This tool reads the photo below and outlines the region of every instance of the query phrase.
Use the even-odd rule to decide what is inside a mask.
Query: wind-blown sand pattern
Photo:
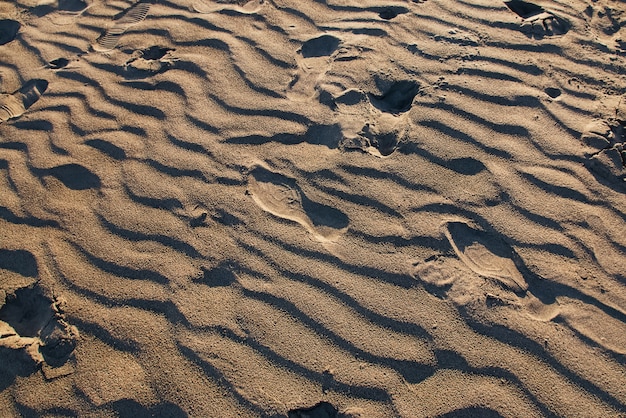
[[[107,1],[18,0],[0,2],[0,406],[1,416],[383,417],[538,416],[619,417],[626,411],[626,149],[626,5],[614,0],[526,1],[225,0]]]

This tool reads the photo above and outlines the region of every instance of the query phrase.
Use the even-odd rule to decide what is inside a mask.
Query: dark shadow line
[[[409,360],[398,360],[393,358],[376,355],[357,347],[349,341],[341,337],[328,328],[307,315],[298,308],[295,304],[288,300],[273,295],[268,293],[250,290],[243,288],[243,292],[244,296],[260,301],[280,311],[286,312],[293,318],[317,334],[328,339],[335,345],[349,353],[372,364],[376,364],[393,370],[404,377],[407,382],[415,384],[421,382],[434,374],[435,370],[433,366]]]
[[[50,97],[56,97],[65,100],[69,98],[76,98],[86,107],[89,112],[91,116],[108,120],[117,120],[116,116],[110,113],[100,110],[95,109],[90,105],[89,100],[83,93],[74,92],[56,93],[52,92],[47,94]],[[70,109],[70,126],[76,126],[71,121],[71,106]],[[58,71],[56,75],[62,76],[63,71]],[[87,134],[86,132],[81,130],[80,132]]]
[[[127,194],[132,201],[136,203],[153,208],[169,210],[177,209],[181,209],[183,206],[179,200],[175,198],[168,198],[164,199],[154,198],[144,196],[140,196],[136,194],[125,184],[124,189]]]
[[[461,68],[455,73],[469,76],[486,78],[499,81],[506,81],[518,83],[524,83],[521,79],[508,74],[494,71],[489,71],[476,68]],[[507,102],[505,98],[498,98],[504,102],[506,106],[516,106],[515,101],[519,101],[519,97],[526,98],[537,99],[532,96],[516,96],[515,100]],[[485,97],[492,97],[488,95],[482,95],[470,89],[466,90],[471,91],[470,95],[478,99],[482,99]],[[450,85],[453,90],[461,91],[464,87],[457,85]]]
[[[504,326],[498,324],[488,325],[476,321],[471,318],[471,313],[461,306],[459,310],[463,315],[463,317],[468,325],[474,330],[480,334],[489,338],[493,338],[507,345],[521,349],[532,354],[546,363],[553,369],[568,380],[618,410],[624,410],[626,406],[613,396],[600,388],[593,383],[581,377],[563,365],[550,354],[544,347],[520,333]]]
[[[501,134],[510,135],[521,136],[525,137],[529,136],[529,131],[524,127],[520,125],[500,124],[490,121],[470,112],[458,108],[449,104],[440,102],[436,102],[432,107],[460,116],[465,119],[475,122],[493,131]]]
[[[60,229],[60,225],[57,221],[40,219],[35,217],[20,217],[16,215],[9,209],[0,205],[0,217],[6,221],[18,225],[26,225],[34,227],[51,227],[55,228]]]
[[[27,145],[21,142],[13,141],[9,142],[1,142],[0,145],[0,149],[7,149],[19,151],[23,151],[28,152],[28,148]]]
[[[243,80],[247,87],[256,92],[263,95],[277,99],[284,99],[285,96],[275,91],[258,85],[253,82],[243,70],[242,68],[235,63],[231,64],[235,70],[242,80]]]
[[[510,159],[513,157],[507,151],[485,145],[464,132],[451,127],[438,120],[420,120],[419,125],[436,130],[455,139],[471,144],[490,154],[506,159]]]
[[[449,90],[479,101],[493,104],[506,107],[523,107],[534,108],[543,107],[540,100],[537,97],[528,95],[521,95],[513,96],[512,98],[487,94],[478,92],[469,88],[454,84],[448,83],[443,90]]]
[[[547,227],[555,231],[563,232],[563,228],[560,222],[543,216],[536,213],[530,211],[514,203],[511,203],[511,206],[518,212],[526,218],[536,224],[545,227]]]
[[[120,227],[110,222],[100,214],[97,216],[102,226],[111,233],[122,237],[131,241],[153,241],[179,252],[181,252],[192,258],[203,258],[203,256],[191,245],[187,243],[166,235],[154,234],[149,234],[128,230]]]
[[[594,200],[590,200],[588,197],[581,193],[568,187],[551,184],[546,182],[531,174],[523,172],[519,172],[520,176],[536,187],[547,193],[550,193],[562,198],[584,203],[591,206],[596,206],[601,203]]]
[[[558,323],[565,327],[566,327],[582,341],[589,346],[600,350],[618,364],[626,364],[626,355],[619,353],[615,352],[609,348],[604,347],[592,339],[586,336],[570,325],[564,320],[558,315],[552,322]]]
[[[165,113],[158,108],[148,105],[142,105],[113,98],[109,96],[97,81],[78,73],[64,71],[62,72],[56,72],[59,77],[85,84],[95,88],[104,97],[102,98],[110,103],[128,111],[139,115],[152,117],[161,120],[165,120]],[[63,95],[64,98],[67,95]]]
[[[444,239],[425,236],[417,236],[410,238],[405,238],[394,235],[375,236],[359,231],[350,230],[348,233],[358,239],[363,240],[371,244],[378,245],[390,244],[397,248],[403,248],[417,246],[439,251],[447,246],[447,241]]]
[[[70,244],[75,250],[81,254],[94,266],[103,271],[116,276],[133,280],[149,281],[164,285],[169,283],[169,279],[156,271],[142,269],[138,270],[129,267],[116,264],[97,257],[86,250],[74,242],[70,242]]]
[[[177,96],[187,103],[187,99],[185,91],[179,84],[168,81],[160,81],[155,83],[139,80],[138,77],[130,77],[126,70],[122,69],[118,75],[125,77],[127,81],[125,81],[122,85],[135,89],[143,91],[168,92]],[[141,78],[149,77],[163,72],[174,69],[175,65],[168,68],[155,71],[143,72],[147,75]],[[142,69],[137,71],[143,71]]]
[[[257,416],[270,417],[262,408],[255,403],[249,400],[237,390],[234,384],[230,382],[226,376],[215,366],[203,359],[194,351],[178,342],[177,341],[177,346],[182,355],[201,368],[205,375],[210,378],[224,390],[228,392],[240,405],[252,412]]]
[[[515,44],[498,41],[492,41],[488,40],[484,42],[486,47],[493,47],[505,52],[506,50],[529,52],[552,55],[563,56],[563,49],[557,45],[546,43],[542,43],[539,48],[536,44],[530,43]],[[517,32],[519,31],[519,25],[514,23],[506,24],[501,25],[501,28],[505,28]]]
[[[59,49],[65,51],[70,54],[75,55],[81,55],[87,52],[78,47],[60,42],[58,42],[46,39],[39,39],[38,42],[45,44],[50,45],[54,47],[54,49]],[[89,42],[92,40],[80,36],[76,33],[71,34],[63,33],[55,33],[55,36],[66,36],[70,35],[74,39],[78,38],[85,42]]]
[[[333,296],[365,318],[370,322],[375,323],[399,333],[410,335],[427,340],[430,338],[430,333],[420,325],[387,317],[373,311],[362,305],[351,296],[336,288],[320,280],[313,277],[301,274],[295,274],[292,272],[286,271],[279,266],[272,260],[265,256],[265,254],[256,248],[238,241],[238,244],[251,253],[264,260],[273,268],[285,277],[294,279],[311,286],[319,289],[323,292]],[[266,276],[261,273],[249,268],[241,269],[241,271],[269,282],[271,278]]]
[[[569,125],[560,119],[546,106],[542,106],[543,110],[549,115],[552,120],[556,122],[561,129],[569,134],[572,138],[581,138],[582,133],[573,128]],[[560,102],[555,102],[558,103],[560,106]]]
[[[519,71],[528,75],[539,76],[544,74],[544,71],[535,64],[525,64],[513,61],[509,61],[505,59],[481,55],[475,55],[477,56],[468,57],[467,61],[482,61],[504,66],[512,69],[516,71]],[[516,80],[520,79],[515,78]]]
[[[236,343],[247,346],[256,351],[266,358],[272,363],[287,370],[291,371],[310,380],[316,381],[325,389],[331,389],[363,399],[386,402],[392,402],[391,396],[385,390],[371,387],[351,385],[339,382],[334,379],[329,375],[311,370],[300,364],[286,358],[273,351],[272,349],[251,338],[243,338],[237,335],[227,328],[221,327],[217,327],[213,332],[217,331],[222,337],[227,338]]]
[[[200,180],[206,183],[207,179],[202,171],[198,169],[182,169],[174,167],[169,166],[161,163],[153,159],[145,159],[140,161],[145,163],[159,172],[172,177],[187,177]]]
[[[253,47],[256,51],[272,64],[282,69],[292,69],[296,66],[294,64],[284,61],[274,57],[268,52],[264,49],[258,46],[258,44],[251,39],[240,36],[236,36],[235,38]],[[272,94],[277,95],[277,93],[270,90],[267,90],[272,92]],[[277,96],[280,98],[283,98],[282,94]],[[234,67],[239,71],[238,65]]]
[[[199,144],[193,142],[189,142],[179,139],[172,135],[168,133],[167,136],[170,143],[175,146],[184,150],[189,151],[205,156],[213,157],[212,153]]]
[[[99,139],[92,139],[84,142],[84,144],[96,149],[100,151],[110,157],[116,160],[121,161],[126,160],[126,154],[125,150],[105,140]]]
[[[100,304],[105,307],[109,308],[114,307],[129,307],[158,314],[163,315],[174,324],[181,324],[190,328],[191,325],[175,304],[169,300],[163,301],[134,298],[124,299],[126,298],[115,299],[101,294],[76,284],[63,273],[61,271],[58,265],[53,260],[56,275],[66,286],[83,297]],[[116,341],[123,346],[127,346],[129,350],[139,350],[136,344],[111,337]],[[79,318],[76,318],[78,322],[85,322]],[[91,325],[100,327],[97,323]],[[120,276],[116,276],[123,279],[126,277]],[[103,329],[103,332],[109,333]],[[48,250],[50,255],[52,253]]]
[[[289,7],[286,5],[278,4],[273,0],[269,0],[274,8],[276,9],[295,16],[305,21],[313,26],[316,26],[316,22],[310,17],[305,13],[299,10]]]
[[[360,166],[345,164],[340,164],[339,168],[349,174],[354,176],[365,177],[377,180],[388,180],[405,188],[411,191],[421,191],[438,194],[438,191],[428,186],[419,183],[415,183],[405,179],[396,173],[385,172],[374,168],[368,168]],[[445,160],[439,160],[444,164],[445,164]],[[316,180],[315,179],[316,184],[321,183]]]
[[[220,132],[219,128],[217,128],[188,114],[186,114],[186,118],[192,123],[196,126],[205,131],[209,132],[213,134],[220,134]]]
[[[133,354],[139,354],[140,350],[139,346],[134,341],[124,340],[115,337],[106,329],[100,325],[94,322],[88,322],[74,315],[68,314],[67,319],[80,330],[81,334],[84,332],[92,335],[103,342],[117,350]],[[75,290],[76,287],[70,286]],[[83,293],[79,291],[78,293]]]
[[[308,127],[314,123],[308,118],[300,114],[287,111],[271,109],[251,109],[243,108],[228,104],[222,98],[210,93],[209,98],[226,110],[233,113],[244,116],[262,116],[295,122]]]
[[[357,205],[376,209],[378,211],[392,216],[399,219],[403,217],[398,211],[378,201],[363,195],[357,194],[350,194],[350,193],[341,191],[329,186],[325,186],[313,181],[318,189],[332,196],[334,196],[342,200],[350,202]]]
[[[408,275],[390,272],[371,267],[361,266],[350,264],[335,258],[331,258],[331,263],[343,270],[350,273],[360,275],[395,285],[402,288],[408,289],[414,287],[415,283]],[[328,255],[316,251],[312,251],[297,247],[272,237],[257,233],[261,237],[267,241],[271,241],[279,245],[284,249],[300,256],[322,260]],[[275,266],[287,277],[294,277],[294,272],[285,271],[278,266]],[[303,278],[309,276],[302,276]]]

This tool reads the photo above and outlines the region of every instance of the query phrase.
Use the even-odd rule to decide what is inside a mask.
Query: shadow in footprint
[[[485,418],[503,418],[503,416],[498,412],[494,410],[483,407],[469,407],[450,412],[439,416],[439,418],[472,418],[476,417]]]
[[[60,11],[64,13],[78,14],[88,8],[88,6],[86,2],[82,0],[58,0],[54,3],[50,4],[40,4],[30,9],[30,12],[34,15],[38,17],[42,17],[55,12]],[[44,3],[43,1],[38,3]]]
[[[398,146],[403,136],[403,132],[398,130],[393,126],[381,129],[377,126],[366,124],[359,134],[359,136],[368,140],[364,143],[359,143],[358,138],[351,143],[347,142],[342,143],[343,147],[347,149],[351,147],[382,157],[386,157],[394,153]],[[373,147],[377,152],[377,153],[371,148]]]
[[[340,39],[334,36],[330,35],[321,35],[321,36],[311,39],[303,43],[301,50],[301,53],[304,58],[318,57],[325,56],[329,56],[339,47],[340,43]]]
[[[480,161],[470,157],[463,158],[454,159],[447,161],[445,165],[452,170],[460,174],[467,175],[474,175],[478,174],[486,169],[485,165]]]
[[[544,90],[544,91],[548,96],[554,99],[558,98],[562,93],[560,89],[556,88],[549,87]]]
[[[95,188],[99,188],[101,186],[101,182],[98,176],[79,164],[67,164],[47,169],[33,169],[41,176],[49,175],[56,178],[60,181],[67,187],[73,190],[83,190]]]
[[[382,156],[388,156],[392,154],[396,149],[398,145],[399,141],[398,136],[394,133],[385,133],[371,138],[370,143],[379,151]]]
[[[87,7],[87,3],[82,0],[58,0],[58,9],[69,12],[79,12]]]
[[[293,409],[288,412],[288,418],[339,418],[344,414],[339,414],[338,410],[331,404],[327,402],[320,402],[312,407],[308,408]]]
[[[134,53],[132,58],[126,62],[124,66],[126,79],[143,78],[165,72],[166,71],[171,68],[173,62],[171,57],[165,57],[168,53],[175,50],[167,47],[152,46],[143,50],[137,51]]]
[[[36,102],[43,94],[47,90],[48,84],[47,80],[37,79],[33,79],[26,83],[17,91],[12,94],[6,95],[0,99],[0,123],[8,120],[12,118],[16,118],[20,116]]]
[[[390,20],[396,18],[398,15],[408,13],[409,11],[408,9],[404,7],[399,7],[389,6],[384,8],[378,12],[380,18],[386,20]]]
[[[191,8],[198,13],[207,14],[214,12],[218,12],[226,14],[238,13],[251,14],[258,12],[265,2],[265,0],[201,0],[194,3]]]
[[[38,268],[36,259],[30,252],[23,250],[6,250],[2,249],[0,252],[0,269],[12,271],[26,277],[38,277]]]
[[[591,173],[598,181],[616,191],[623,193],[626,189],[626,121],[622,120],[595,120],[586,126],[581,138],[582,141],[585,146],[584,151],[586,158],[585,164]]]
[[[225,287],[229,286],[237,281],[237,277],[233,271],[233,266],[227,262],[223,262],[216,267],[210,270],[203,267],[202,268],[203,275],[196,280],[211,287]]]
[[[381,95],[369,94],[370,100],[372,104],[381,111],[393,113],[402,113],[408,111],[411,107],[413,100],[419,91],[419,85],[417,82],[410,80],[402,80],[393,84]]]
[[[531,3],[519,0],[512,0],[510,1],[505,1],[506,6],[512,11],[522,18],[526,19],[544,12],[544,10],[541,6]]]
[[[334,208],[311,201],[301,191],[295,180],[274,172],[260,166],[256,166],[249,172],[248,185],[248,192],[259,207],[268,212],[280,218],[291,220],[300,224],[320,242],[330,242],[335,240],[348,228],[349,220],[344,213]]]
[[[76,345],[77,333],[76,329],[68,325],[63,318],[62,309],[57,302],[53,302],[50,298],[44,295],[38,286],[18,289],[12,294],[7,295],[6,302],[0,311],[0,320],[5,322],[18,334],[16,337],[25,341],[25,345],[33,344],[27,339],[37,339],[40,356],[39,361],[43,360],[49,366],[58,367],[67,362]],[[39,354],[30,353],[31,357]]]
[[[116,411],[118,416],[123,417],[157,417],[180,418],[184,418],[188,416],[179,406],[169,402],[164,402],[148,408],[142,405],[136,401],[131,399],[123,399],[103,405],[109,410]]]
[[[53,303],[50,299],[44,296],[35,288],[23,288],[17,290],[13,296],[8,296],[6,304],[0,311],[0,319],[11,325],[18,334],[22,337],[37,337],[40,332],[48,323],[53,318],[54,314],[50,307]]]
[[[0,45],[4,45],[12,41],[16,38],[20,28],[20,23],[14,20],[6,19],[2,19],[4,20],[0,20]]]
[[[59,58],[53,60],[48,63],[47,67],[50,69],[60,69],[65,67],[69,64],[69,60],[65,58]]]
[[[570,25],[568,21],[551,12],[544,9],[540,6],[532,3],[520,0],[505,1],[505,5],[512,11],[522,18],[522,28],[531,30],[529,34],[532,37],[541,38],[545,36],[562,35],[569,31]]]

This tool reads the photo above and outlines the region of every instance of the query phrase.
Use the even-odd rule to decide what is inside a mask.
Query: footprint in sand
[[[0,22],[0,45],[5,45],[12,41],[16,38],[20,28],[20,23],[14,20],[6,19],[2,19]]]
[[[175,60],[170,56],[170,52],[175,50],[171,48],[153,46],[142,50],[134,52],[132,58],[126,62],[124,67],[127,78],[143,78],[167,71],[172,65]]]
[[[409,12],[408,8],[401,6],[388,6],[381,9],[378,13],[380,18],[386,20],[391,20],[402,14],[405,14]]]
[[[447,222],[442,225],[443,232],[457,255],[466,266],[481,276],[494,280],[501,285],[510,290],[517,293],[525,293],[528,289],[528,284],[518,269],[519,257],[510,246],[496,236],[474,229],[462,222]]]
[[[250,14],[257,13],[265,3],[265,0],[201,0],[192,4],[192,9],[197,12],[203,14],[207,14],[220,11],[221,10],[234,10],[246,14]]]
[[[59,367],[66,363],[75,348],[78,336],[78,330],[66,322],[64,315],[64,301],[58,298],[52,299],[45,295],[38,286],[17,289],[14,293],[8,293],[5,300],[0,300],[0,346],[14,350],[20,350],[24,349],[37,364],[44,363],[48,366]]]
[[[339,147],[343,150],[360,150],[381,158],[387,157],[394,153],[401,143],[408,135],[408,124],[405,118],[385,113],[377,115],[372,115],[356,136],[345,135],[340,142]]]
[[[505,5],[512,11],[522,18],[521,29],[528,29],[528,35],[539,39],[546,36],[563,35],[569,31],[570,25],[568,21],[552,12],[544,9],[540,6],[532,3],[520,0],[505,1]]]
[[[472,305],[478,310],[481,303],[490,308],[505,308],[519,310],[532,319],[544,322],[554,319],[560,313],[560,307],[549,291],[537,286],[530,290],[529,285],[522,272],[530,274],[515,251],[499,237],[473,228],[464,222],[450,221],[442,223],[442,230],[458,258],[441,255],[414,264],[414,276],[425,283],[430,291],[436,294],[443,293],[459,306]],[[468,272],[467,267],[476,275]],[[485,278],[490,280],[479,280]]]
[[[585,13],[595,41],[603,45],[609,49],[620,54],[626,53],[626,18],[625,13],[621,11],[619,3],[611,0],[595,0],[586,8]]]
[[[360,150],[379,157],[386,157],[391,155],[408,135],[408,122],[404,114],[411,109],[414,98],[419,93],[419,83],[411,80],[405,80],[391,83],[381,95],[367,94],[355,89],[349,89],[333,99],[333,104],[337,108],[340,121],[344,134],[339,146],[342,150]],[[362,119],[367,120],[362,126]]]
[[[55,70],[61,69],[67,67],[70,61],[68,59],[64,58],[60,58],[49,61],[46,67],[50,69]]]
[[[57,10],[48,16],[52,23],[59,25],[68,25],[74,22],[77,18],[81,16],[95,4],[92,0],[58,0]]]
[[[36,79],[28,82],[22,86],[23,87],[11,94],[0,95],[0,123],[7,121],[12,118],[16,118],[20,116],[34,104],[42,95],[48,87],[48,83],[46,80]]]
[[[619,119],[612,119],[608,120],[594,120],[586,126],[581,138],[582,142],[586,146],[584,150],[587,160],[586,165],[594,174],[607,179],[620,179],[622,184],[626,179],[626,121]]]
[[[369,94],[370,101],[374,107],[384,112],[395,114],[407,112],[411,107],[414,99],[420,89],[420,85],[416,81],[410,80],[401,80],[390,85],[382,95]]]
[[[341,43],[340,39],[331,35],[325,34],[310,39],[303,43],[301,48],[298,52],[302,59],[298,59],[298,70],[289,86],[287,94],[290,99],[301,100],[309,100],[314,96],[321,79],[329,70],[333,56],[338,49]]]
[[[625,315],[622,311],[568,286],[548,281],[540,281],[524,266],[523,262],[513,249],[496,236],[473,228],[464,222],[453,221],[442,224],[443,231],[458,257],[454,259],[441,255],[414,264],[414,276],[424,282],[428,290],[436,294],[442,293],[458,305],[474,305],[468,312],[480,311],[480,303],[489,308],[485,313],[493,309],[497,316],[491,316],[495,321],[499,321],[497,313],[499,309],[507,309],[507,315],[519,312],[537,321],[562,323],[571,328],[574,332],[608,350],[621,355],[626,354],[626,324],[623,320]],[[488,286],[486,282],[480,283],[463,269],[461,263],[478,275],[490,279],[499,285],[500,289]],[[528,276],[530,284],[523,278],[522,271]],[[564,300],[557,300],[558,295],[565,296]]]
[[[120,18],[115,21],[114,25],[103,33],[92,46],[95,51],[102,52],[112,50],[116,46],[124,32],[133,25],[143,20],[147,15],[150,7],[150,3],[143,1],[139,1],[127,9]]]
[[[322,418],[329,417],[339,417],[344,415],[339,413],[338,409],[331,404],[327,402],[320,402],[312,407],[306,408],[302,408],[290,410],[288,413],[288,418],[309,418],[317,417]]]
[[[299,188],[295,180],[274,172],[257,164],[250,170],[248,180],[248,192],[259,207],[277,217],[290,220],[300,224],[320,242],[334,242],[347,230],[349,221],[347,216],[339,210],[309,200]]]

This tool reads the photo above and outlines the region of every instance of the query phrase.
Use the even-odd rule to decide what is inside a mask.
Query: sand
[[[0,416],[317,417],[626,417],[626,76],[626,3],[615,0],[536,1],[450,0],[405,1],[393,0],[161,0],[21,0],[0,2]]]

